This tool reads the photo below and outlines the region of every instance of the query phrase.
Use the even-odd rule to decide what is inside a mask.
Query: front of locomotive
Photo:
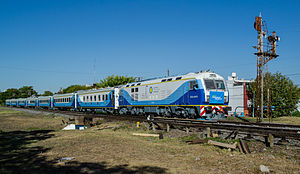
[[[221,76],[215,73],[211,72],[204,72],[199,74],[199,79],[197,80],[201,81],[203,88],[201,100],[200,113],[201,118],[210,119],[225,119],[228,114],[228,106],[229,98],[228,89],[225,82],[225,79]]]

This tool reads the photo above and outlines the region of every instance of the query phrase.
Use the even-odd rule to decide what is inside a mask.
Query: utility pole
[[[258,107],[256,111],[257,119],[258,122],[261,122],[263,120],[264,102],[264,67],[266,66],[267,62],[279,56],[276,53],[276,42],[280,40],[280,39],[276,34],[274,31],[272,37],[271,35],[269,36],[267,27],[265,23],[262,19],[261,13],[258,18],[256,15],[254,26],[255,30],[257,30],[258,34],[258,43],[256,47],[253,47],[257,49],[257,53],[254,54],[257,55],[257,88],[255,93],[257,98],[256,97],[256,102]],[[264,51],[263,46],[264,41],[263,43],[264,36],[268,36],[267,39],[267,49],[268,50]],[[269,106],[269,98],[268,96],[268,108]]]

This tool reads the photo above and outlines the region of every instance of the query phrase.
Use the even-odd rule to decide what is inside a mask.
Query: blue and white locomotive
[[[124,85],[93,90],[78,91],[74,93],[62,94],[51,96],[41,96],[37,98],[17,99],[11,99],[6,101],[6,105],[10,106],[29,107],[34,107],[65,110],[70,109],[79,111],[94,110],[109,113],[132,115],[156,115],[168,117],[200,118],[205,119],[216,119],[225,118],[228,113],[228,104],[229,100],[228,95],[228,90],[225,84],[224,78],[217,74],[212,72],[197,72],[195,73],[190,73],[185,75],[147,80],[131,83]]]
[[[132,83],[119,87],[119,113],[130,113],[134,115],[152,114],[164,116],[173,116],[191,118],[206,118],[204,119],[221,118],[227,114],[228,98],[228,90],[225,84],[224,78],[215,73],[209,72],[199,72],[195,73],[190,73],[185,75],[172,77],[161,78],[139,82]]]

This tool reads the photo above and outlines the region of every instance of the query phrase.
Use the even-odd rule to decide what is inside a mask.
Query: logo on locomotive
[[[152,94],[153,90],[153,88],[151,86],[149,89],[149,93]]]

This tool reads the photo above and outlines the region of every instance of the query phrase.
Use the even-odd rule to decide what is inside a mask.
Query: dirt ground
[[[160,139],[153,137],[144,137],[134,136],[131,134],[135,132],[146,133],[153,133],[148,131],[143,123],[141,124],[142,128],[136,128],[135,124],[121,121],[111,122],[100,121],[100,125],[83,130],[71,130],[67,131],[61,130],[64,126],[62,120],[67,121],[67,118],[53,115],[46,115],[27,113],[0,108],[0,173],[233,173],[260,173],[259,165],[264,165],[268,167],[271,173],[299,173],[300,169],[300,147],[296,146],[282,145],[276,145],[272,148],[267,148],[262,142],[256,141],[249,141],[248,144],[252,153],[247,155],[242,154],[238,151],[230,151],[206,144],[187,145],[184,140],[194,137],[194,135],[188,135],[173,128],[170,133],[164,133],[164,139]],[[75,157],[71,160],[59,160],[64,157]]]

